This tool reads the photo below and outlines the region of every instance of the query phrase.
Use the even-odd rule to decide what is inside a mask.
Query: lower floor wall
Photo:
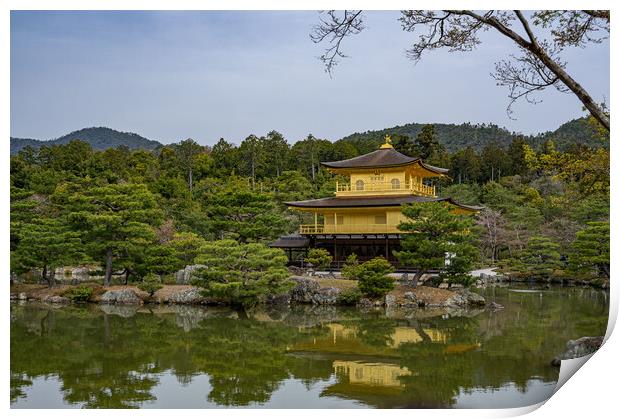
[[[333,258],[333,262],[344,262],[350,254],[356,254],[359,261],[364,261],[369,260],[375,257],[382,256],[392,262],[397,262],[396,258],[393,254],[393,250],[400,250],[400,239],[389,238],[363,239],[321,238],[321,239],[312,237],[310,247],[326,249]]]
[[[354,254],[358,257],[358,261],[363,262],[379,256],[384,257],[396,268],[397,272],[416,272],[417,268],[410,266],[402,265],[392,252],[401,250],[400,241],[399,236],[391,235],[382,238],[379,234],[375,237],[371,238],[347,238],[328,236],[309,236],[310,241],[308,247],[300,248],[302,247],[284,249],[289,259],[289,265],[294,266],[303,267],[309,250],[313,248],[319,248],[324,249],[329,252],[333,259],[330,269],[339,270],[344,264],[349,255]],[[428,273],[435,273],[437,270],[429,270]]]

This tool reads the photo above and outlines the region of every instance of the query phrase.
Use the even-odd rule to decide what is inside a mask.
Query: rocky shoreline
[[[535,278],[529,276],[516,274],[502,274],[493,272],[492,274],[484,273],[480,273],[477,275],[476,286],[484,286],[488,284],[507,283],[523,283],[546,284],[550,284],[568,286],[588,286],[608,290],[610,286],[608,279],[600,279],[590,280],[561,277]]]
[[[392,308],[396,307],[411,308],[454,308],[483,307],[487,304],[483,297],[467,289],[448,290],[423,286],[413,287],[400,284],[383,299],[361,298],[357,304],[360,308],[379,307]],[[80,285],[92,288],[93,292],[87,302],[111,305],[174,304],[205,305],[224,305],[222,302],[203,296],[199,288],[188,285],[167,285],[152,296],[131,285],[105,288],[97,284],[88,283]],[[271,305],[307,304],[317,306],[342,305],[339,297],[346,287],[324,286],[320,280],[303,276],[292,276],[291,278],[297,285],[287,294],[269,297],[264,303]],[[19,284],[11,287],[11,300],[31,300],[54,304],[71,304],[72,300],[63,294],[75,286],[62,285],[50,289],[44,286]],[[497,304],[490,304],[491,309],[502,308]],[[330,284],[338,283],[338,280],[330,281]]]

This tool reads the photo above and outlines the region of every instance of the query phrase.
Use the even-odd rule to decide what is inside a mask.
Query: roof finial
[[[380,146],[380,149],[393,148],[392,144],[391,143],[391,136],[387,134],[385,136],[385,143]]]

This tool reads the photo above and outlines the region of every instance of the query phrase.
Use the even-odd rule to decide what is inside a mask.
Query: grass
[[[357,288],[357,280],[335,279],[325,279],[321,278],[316,280],[320,285],[322,287],[332,287],[344,290]]]

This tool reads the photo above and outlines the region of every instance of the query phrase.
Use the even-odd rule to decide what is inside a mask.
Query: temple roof
[[[305,248],[309,247],[310,241],[307,237],[305,237],[298,235],[291,235],[287,236],[281,236],[275,241],[269,245],[270,247],[281,248],[290,248],[292,249]]]
[[[425,168],[436,173],[446,173],[449,169],[440,168],[429,165],[425,163],[419,158],[410,157],[405,155],[390,147],[391,148],[382,148],[366,154],[345,160],[330,162],[322,162],[321,164],[327,168],[338,169],[361,168],[369,168],[392,167],[407,165],[417,162]]]
[[[479,211],[484,207],[473,206],[461,204],[455,201],[451,198],[437,198],[409,195],[406,196],[378,197],[364,197],[338,198],[334,197],[292,202],[286,202],[285,204],[291,207],[302,208],[340,208],[363,207],[378,207],[399,206],[403,204],[418,202],[446,202],[459,207],[473,211]]]

